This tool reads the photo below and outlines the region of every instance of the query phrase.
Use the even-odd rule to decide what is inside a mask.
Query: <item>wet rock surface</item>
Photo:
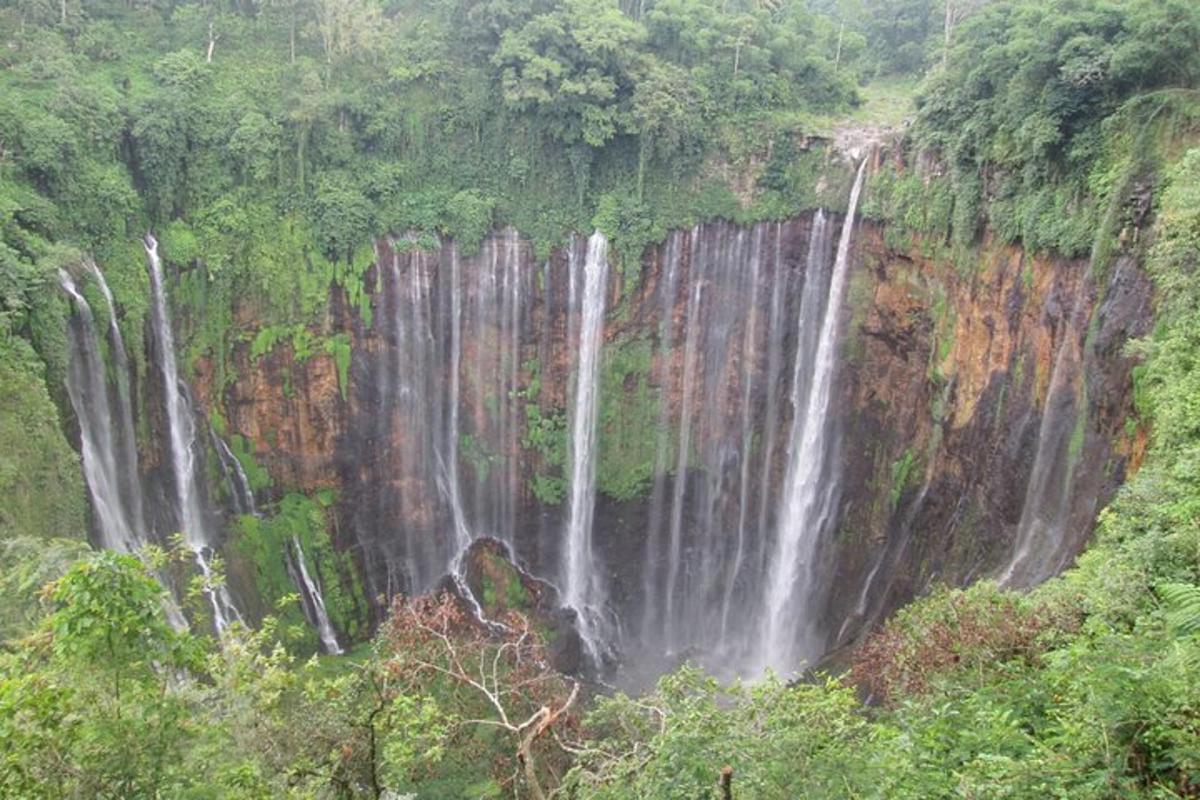
[[[1124,430],[1132,401],[1125,341],[1148,330],[1150,287],[1132,260],[1119,259],[1098,286],[1085,286],[1086,264],[1036,256],[988,242],[971,265],[951,265],[924,241],[889,247],[882,227],[864,222],[854,240],[851,283],[843,308],[837,395],[839,501],[836,527],[827,549],[829,592],[821,614],[830,647],[844,643],[935,581],[958,583],[996,574],[1011,554],[1035,457],[1055,360],[1065,336],[1082,331],[1086,410],[1072,438],[1072,458],[1104,468],[1074,471],[1068,547],[1077,553],[1090,531],[1095,511],[1112,493],[1138,451],[1138,434]],[[350,335],[353,355],[344,399],[332,358],[321,353],[298,365],[284,345],[253,364],[245,344],[235,351],[238,379],[218,391],[200,367],[200,404],[221,410],[231,433],[243,435],[274,478],[274,491],[338,489],[335,545],[355,554],[371,598],[430,589],[453,556],[456,526],[501,541],[534,576],[558,581],[565,510],[547,487],[563,477],[562,427],[577,358],[569,251],[539,261],[525,241],[497,233],[478,255],[454,261],[449,247],[425,256],[380,247],[378,264],[365,277],[374,317],[367,325],[334,289],[327,328]],[[601,477],[643,475],[632,498],[599,497],[594,530],[598,560],[624,640],[646,639],[646,599],[661,583],[674,512],[677,517],[682,607],[709,646],[720,634],[720,608],[734,608],[733,620],[748,618],[760,590],[761,567],[730,577],[739,527],[751,546],[742,556],[755,565],[772,537],[772,501],[785,472],[783,447],[792,418],[787,387],[797,346],[796,324],[813,219],[809,216],[746,230],[720,222],[684,232],[648,253],[638,274],[612,272],[604,333],[601,406]],[[413,314],[423,314],[427,350],[412,350]],[[603,450],[614,429],[633,431],[619,453]],[[688,320],[698,303],[705,317],[688,350]],[[683,640],[660,655],[670,661],[692,652]],[[692,419],[680,462],[680,419]],[[454,453],[458,494],[446,486]],[[457,351],[458,386],[449,375]],[[758,258],[758,283],[749,277]]]

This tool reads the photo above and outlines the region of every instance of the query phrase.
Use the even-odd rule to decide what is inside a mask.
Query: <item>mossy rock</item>
[[[534,577],[514,563],[507,545],[495,539],[481,538],[472,543],[464,559],[465,584],[487,620],[503,620],[516,612],[528,620],[530,628],[549,649],[552,663],[558,671],[569,674],[578,674],[584,666],[581,637],[575,627],[575,613],[570,609],[563,607],[559,592],[552,584]]]

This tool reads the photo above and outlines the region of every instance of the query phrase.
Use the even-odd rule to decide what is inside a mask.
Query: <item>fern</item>
[[[1185,636],[1200,631],[1200,586],[1177,583],[1170,583],[1159,586],[1157,590],[1164,603],[1167,623],[1173,630]]]

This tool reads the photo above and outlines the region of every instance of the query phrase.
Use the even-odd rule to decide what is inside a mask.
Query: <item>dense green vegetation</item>
[[[253,303],[263,324],[315,323],[329,283],[357,284],[361,254],[374,233],[455,234],[469,251],[495,223],[510,223],[532,236],[542,251],[574,232],[602,223],[635,257],[642,244],[692,216],[738,208],[728,187],[703,165],[744,161],[774,139],[797,135],[806,116],[850,107],[864,62],[854,61],[831,17],[801,6],[714,3],[704,0],[652,4],[634,16],[603,0],[570,3],[374,3],[363,0],[322,0],[313,3],[220,5],[10,4],[0,8],[0,31],[4,37],[3,196],[6,325],[33,326],[22,305],[58,254],[50,245],[64,241],[95,253],[115,280],[119,303],[132,316],[142,313],[134,238],[146,228],[158,229],[167,259],[202,281],[183,298],[195,312],[192,355],[223,355],[233,336],[230,299]],[[748,142],[747,125],[762,135]]]
[[[1185,0],[926,2],[922,0],[452,2],[325,0],[219,4],[13,1],[0,5],[0,754],[0,795],[24,798],[139,797],[218,798],[428,797],[720,798],[723,767],[737,798],[1174,798],[1200,795],[1200,146],[1200,10]],[[186,359],[212,358],[218,388],[233,380],[227,355],[239,341],[259,360],[286,342],[294,359],[331,354],[346,392],[350,342],[324,327],[330,285],[341,286],[361,315],[372,234],[452,235],[469,251],[497,224],[515,224],[544,251],[573,231],[604,228],[628,280],[643,248],[672,226],[714,216],[743,220],[786,215],[837,196],[846,174],[802,140],[857,104],[863,80],[887,77],[892,88],[927,72],[901,153],[873,177],[863,211],[888,222],[891,243],[920,232],[923,245],[969,269],[981,233],[1092,261],[1100,270],[1118,249],[1139,255],[1158,287],[1157,329],[1138,349],[1137,422],[1153,431],[1145,463],[1100,520],[1094,543],[1072,571],[1025,595],[982,583],[965,590],[940,589],[900,612],[856,652],[847,675],[726,687],[687,667],[643,697],[582,696],[572,680],[548,669],[546,632],[518,581],[485,576],[483,594],[511,626],[502,636],[478,628],[452,604],[433,597],[400,602],[373,642],[345,658],[296,661],[314,647],[278,555],[294,536],[313,560],[339,631],[354,636],[366,602],[348,555],[333,550],[325,517],[332,498],[279,491],[263,517],[243,516],[236,547],[274,616],[215,643],[167,624],[158,574],[177,568],[168,553],[123,556],[86,550],[84,492],[60,412],[66,308],[54,297],[55,271],[93,253],[106,267],[134,359],[140,359],[147,290],[137,235],[153,227],[174,270]],[[630,339],[604,355],[600,489],[621,500],[644,491],[652,465],[658,399],[647,379],[652,344]],[[525,389],[526,445],[544,462],[533,491],[546,503],[561,499],[565,417],[538,407],[537,364]],[[891,466],[893,505],[919,469],[922,455],[908,452]],[[271,480],[237,436],[230,443],[256,489]],[[202,621],[206,603],[196,587],[184,597]],[[241,331],[235,310],[252,308],[257,327]]]
[[[1096,246],[1109,252],[1122,229],[1139,226],[1150,206],[1156,162],[1180,132],[1194,129],[1197,119],[1195,87],[1200,79],[1200,22],[1192,2],[1061,2],[1047,3],[990,2],[963,21],[946,53],[945,66],[930,73],[916,97],[918,113],[908,134],[910,158],[922,169],[887,169],[877,177],[863,211],[897,223],[888,234],[900,242],[906,230],[926,234],[926,242],[945,242],[955,259],[970,261],[970,250],[985,229],[1003,241],[1069,256],[1088,256]]]
[[[299,632],[299,639],[290,643],[298,650],[312,652],[316,650],[315,632],[306,624],[300,606],[289,601],[297,586],[280,554],[292,552],[297,542],[314,577],[324,589],[323,595],[331,622],[348,637],[357,640],[364,634],[362,622],[366,619],[366,605],[357,573],[349,556],[334,550],[329,535],[328,509],[334,501],[332,492],[324,491],[311,498],[297,493],[288,493],[262,516],[244,515],[239,518],[235,545],[239,556],[254,567],[254,587],[266,606],[276,610],[280,623]]]

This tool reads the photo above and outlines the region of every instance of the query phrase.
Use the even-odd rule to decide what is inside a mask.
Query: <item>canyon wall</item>
[[[851,241],[850,285],[836,319],[840,330],[829,460],[821,469],[831,507],[815,556],[823,584],[809,613],[820,636],[807,661],[856,638],[865,628],[931,584],[994,577],[1023,586],[1064,567],[1083,545],[1097,511],[1137,459],[1141,433],[1132,423],[1132,361],[1123,354],[1123,342],[1148,331],[1150,287],[1132,260],[1120,259],[1100,275],[1081,262],[1036,257],[986,242],[969,263],[955,265],[922,240],[893,242],[881,226],[863,224]],[[253,459],[272,475],[271,492],[337,490],[333,543],[357,562],[376,620],[386,596],[433,587],[467,540],[486,534],[507,543],[530,573],[557,582],[562,573],[569,440],[567,420],[577,367],[583,240],[540,261],[516,231],[490,236],[479,253],[464,257],[451,245],[428,251],[402,241],[381,241],[366,280],[371,312],[365,315],[335,288],[322,332],[349,335],[351,358],[345,382],[334,357],[321,351],[298,360],[286,340],[258,359],[247,342],[232,353],[235,381],[217,388],[210,364],[199,362],[194,388],[200,404],[251,445]],[[806,354],[814,347],[804,288],[826,286],[839,219],[820,213],[746,228],[716,222],[672,234],[634,269],[610,270],[599,374],[597,501],[592,539],[624,661],[631,674],[651,674],[690,656],[714,668],[752,665],[797,393],[804,391]],[[1019,541],[1055,540],[1029,557],[1015,573]]]

